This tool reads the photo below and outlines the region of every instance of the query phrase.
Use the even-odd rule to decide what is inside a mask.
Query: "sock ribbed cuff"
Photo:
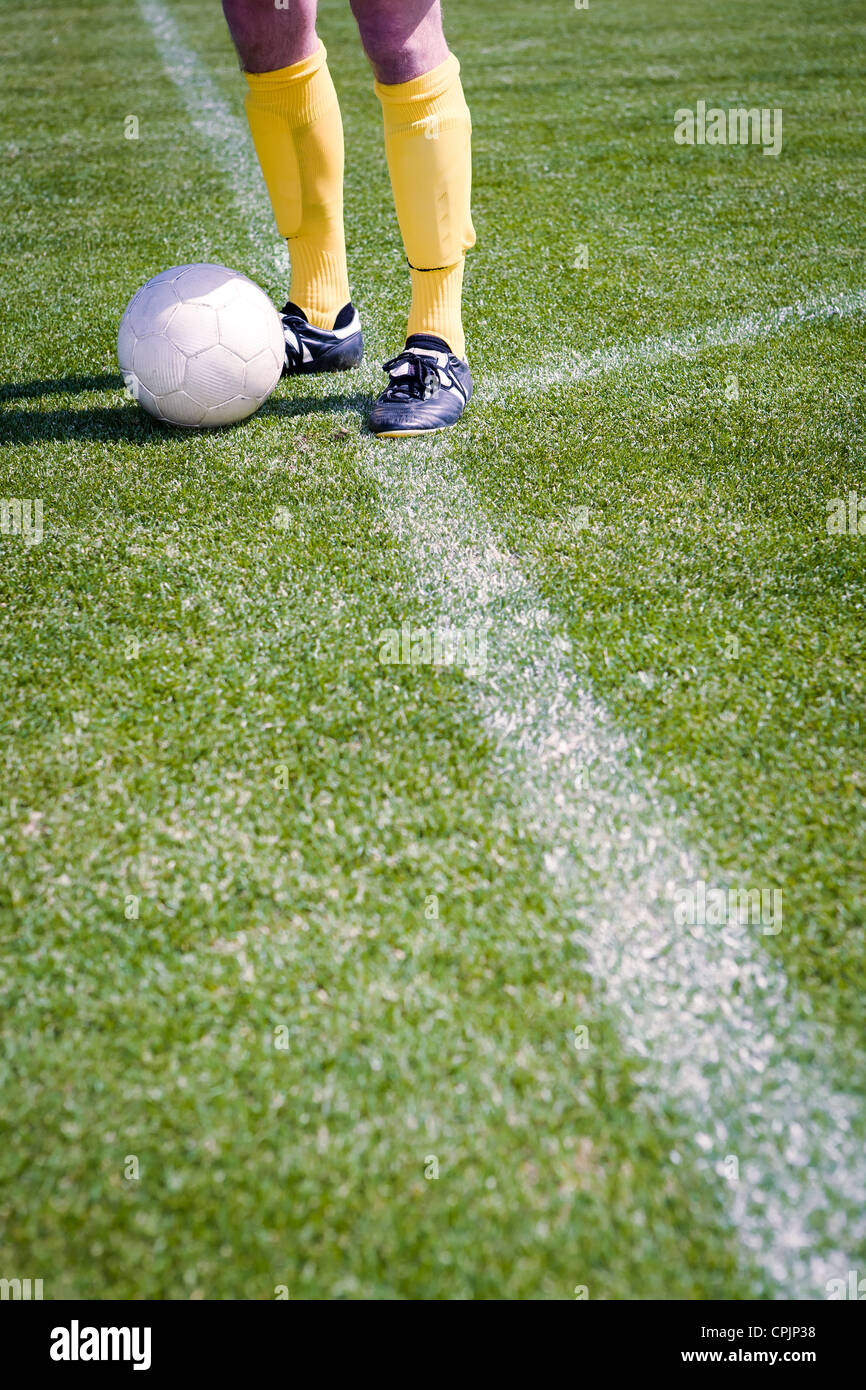
[[[327,51],[321,42],[318,48],[309,56],[290,66],[264,73],[244,73],[249,89],[248,98],[278,110],[290,118],[292,125],[303,126],[310,124],[337,100],[332,81],[318,82],[312,80],[324,69],[326,73]]]
[[[374,81],[374,90],[383,106],[387,105],[391,119],[397,122],[409,122],[423,118],[419,108],[424,108],[423,115],[431,114],[435,103],[445,96],[459,78],[460,64],[455,55],[450,53],[448,58],[428,72],[406,82],[398,84],[384,84]]]
[[[340,253],[323,249],[325,238],[321,233],[288,238],[288,245],[291,264],[291,280],[289,298],[303,309],[310,323],[322,329],[332,330],[338,313],[351,299],[346,273],[345,257]]]
[[[412,295],[407,337],[417,333],[427,333],[443,338],[458,357],[465,358],[465,343],[461,315],[462,286],[464,269],[464,257],[454,265],[435,270],[422,271],[410,267]]]

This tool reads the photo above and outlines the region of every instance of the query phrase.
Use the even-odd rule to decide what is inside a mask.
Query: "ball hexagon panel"
[[[148,281],[146,286],[159,283],[172,282],[176,280],[187,270],[191,268],[190,264],[185,264],[166,269],[153,277]]]
[[[220,405],[214,406],[206,411],[202,423],[206,427],[216,427],[235,423],[249,416],[257,407],[259,402],[244,395],[239,395]]]
[[[160,409],[159,403],[152,393],[145,388],[137,378],[133,378],[128,384],[139,405],[148,413],[159,420],[164,418]]]
[[[286,345],[281,317],[268,300],[268,307],[273,311],[270,324],[268,344],[281,366],[285,362]]]
[[[185,302],[192,299],[205,301],[215,309],[233,302],[237,294],[237,287],[245,278],[223,266],[211,264],[196,264],[185,268],[176,281],[176,287],[179,298]]]
[[[244,390],[246,394],[256,398],[259,403],[265,400],[275,388],[281,376],[283,361],[282,357],[277,358],[270,346],[246,363]]]
[[[191,357],[219,343],[217,314],[213,308],[197,302],[180,303],[171,321],[170,330],[170,339],[187,357]]]
[[[233,304],[219,311],[219,341],[247,361],[255,357],[271,341],[266,311],[270,312],[270,306],[243,296]]]
[[[179,390],[183,385],[187,359],[163,334],[153,334],[135,341],[132,363],[133,371],[144,386],[156,396]]]
[[[184,389],[204,407],[209,408],[221,405],[244,391],[244,363],[237,355],[224,346],[216,345],[187,360],[184,381]]]
[[[173,424],[180,426],[193,427],[202,425],[206,412],[203,406],[195,400],[183,389],[158,398],[158,406],[163,418]]]
[[[220,284],[204,297],[201,301],[207,303],[219,312],[235,304],[242,295],[244,291],[251,283],[244,277],[233,273],[231,277]]]
[[[123,320],[137,338],[163,331],[167,326],[178,306],[178,300],[171,282],[159,283],[149,282],[130,303]]]
[[[128,320],[128,316],[124,315],[119,328],[118,337],[117,354],[121,372],[125,373],[131,369],[133,353],[136,337]]]

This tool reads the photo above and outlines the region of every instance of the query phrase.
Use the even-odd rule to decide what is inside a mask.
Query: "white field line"
[[[205,68],[188,48],[172,15],[160,0],[139,0],[139,8],[154,37],[164,70],[176,87],[185,104],[191,125],[203,145],[207,147],[216,166],[229,180],[256,254],[256,265],[249,268],[261,279],[267,280],[274,276],[287,287],[289,282],[289,260],[286,244],[278,237],[264,180],[252,150],[250,134],[245,121],[233,112]]]
[[[823,1074],[821,1041],[758,937],[760,927],[731,922],[724,927],[676,926],[671,895],[699,880],[721,881],[683,849],[673,813],[655,803],[649,780],[634,773],[636,758],[594,698],[577,686],[567,640],[515,557],[501,548],[466,480],[448,456],[446,439],[391,446],[368,442],[362,446],[390,525],[403,542],[417,597],[427,610],[461,629],[489,625],[487,664],[472,677],[478,707],[496,743],[499,770],[522,789],[526,827],[547,848],[546,865],[566,911],[574,914],[574,948],[591,971],[628,1051],[643,1059],[643,1101],[662,1110],[673,1101],[692,1133],[695,1162],[722,1188],[747,1255],[775,1281],[780,1297],[824,1298],[826,1278],[845,1275],[852,1264],[848,1253],[866,1240],[863,1118],[854,1100],[834,1090]],[[159,0],[139,0],[167,66],[216,162],[228,171],[240,193],[240,209],[255,238],[261,235],[247,205],[255,161],[242,124],[220,98]],[[728,1154],[740,1161],[738,1182],[722,1177]],[[694,349],[720,341],[712,330],[689,337]],[[626,364],[627,350],[611,357],[609,370]],[[809,1228],[813,1216],[823,1221],[823,1237]]]
[[[759,925],[676,926],[673,893],[700,880],[725,883],[682,848],[673,814],[657,805],[645,780],[629,772],[629,747],[592,696],[577,686],[568,640],[514,557],[503,551],[443,441],[410,451],[367,444],[368,464],[427,611],[463,629],[489,624],[487,665],[473,677],[477,702],[498,749],[500,768],[522,791],[526,828],[546,851],[545,864],[576,927],[572,936],[612,1013],[624,1048],[644,1059],[645,1098],[660,1108],[672,1100],[691,1126],[698,1163],[723,1187],[744,1247],[787,1297],[822,1297],[826,1279],[852,1267],[842,1250],[866,1239],[864,1140],[857,1105],[826,1082],[815,1037],[762,944]],[[829,1243],[820,1251],[808,1228],[811,1216],[825,1213]],[[731,1154],[740,1160],[739,1182],[724,1181],[724,1159]]]
[[[482,377],[478,398],[491,402],[509,394],[525,394],[572,382],[589,380],[605,374],[627,370],[633,375],[667,363],[675,358],[689,358],[713,348],[746,346],[794,327],[849,317],[866,313],[866,290],[856,290],[833,295],[814,295],[789,305],[754,312],[738,319],[724,320],[685,332],[649,338],[635,343],[622,343],[600,348],[588,354],[558,355],[555,360],[516,371]]]
[[[187,110],[192,127],[209,150],[212,161],[230,182],[255,252],[256,268],[261,278],[275,277],[288,288],[290,268],[287,248],[276,232],[267,194],[245,120],[232,109],[195,53],[189,49],[175,20],[162,0],[138,0],[140,10],[154,36],[165,72],[177,88]],[[586,354],[559,355],[553,360],[508,373],[483,375],[477,393],[479,401],[494,401],[504,394],[533,392],[572,381],[588,380],[613,371],[650,369],[675,357],[690,357],[712,348],[747,345],[791,327],[866,313],[866,290],[807,297],[798,302],[671,335],[663,335],[630,344],[614,344]]]

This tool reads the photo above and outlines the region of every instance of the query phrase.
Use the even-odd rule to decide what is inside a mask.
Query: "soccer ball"
[[[212,427],[236,423],[253,413],[272,392],[281,376],[285,351],[281,319],[267,295],[247,277],[217,264],[198,263],[170,268],[146,282],[127,305],[118,333],[118,360],[129,392],[148,413],[169,424],[191,427]]]

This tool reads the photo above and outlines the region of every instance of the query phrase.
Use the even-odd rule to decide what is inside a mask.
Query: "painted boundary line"
[[[265,184],[252,150],[247,124],[232,109],[196,55],[188,47],[164,0],[137,0],[143,17],[154,36],[166,75],[177,88],[187,110],[192,127],[208,150],[215,165],[229,181],[255,251],[255,270],[263,280],[274,277],[287,287],[290,270],[285,243],[276,234]],[[807,296],[793,304],[762,311],[676,334],[664,335],[629,344],[616,344],[517,371],[481,377],[476,394],[479,403],[493,403],[509,393],[544,390],[573,381],[585,381],[614,371],[650,369],[676,357],[689,358],[712,348],[748,345],[791,328],[866,314],[866,289],[832,295]]]
[[[287,285],[290,269],[287,247],[276,233],[265,183],[257,162],[252,154],[248,129],[244,121],[233,112],[203,65],[188,48],[169,9],[158,0],[139,0],[139,9],[145,22],[152,32],[165,73],[178,90],[193,128],[218,169],[228,179],[255,252],[255,271],[261,279],[277,278]]]
[[[645,1100],[661,1109],[672,1100],[692,1128],[697,1164],[727,1191],[729,1209],[747,1253],[776,1281],[781,1297],[823,1297],[826,1278],[845,1275],[852,1261],[839,1249],[865,1241],[863,1127],[856,1103],[825,1083],[818,1040],[787,991],[784,974],[765,953],[753,925],[678,927],[674,921],[674,892],[697,881],[724,882],[681,847],[674,820],[629,773],[629,747],[596,700],[577,686],[567,638],[514,557],[501,549],[464,477],[448,456],[445,441],[427,442],[411,453],[367,445],[368,468],[377,483],[389,523],[403,542],[422,600],[458,628],[489,626],[487,666],[473,680],[477,704],[498,750],[499,770],[522,790],[525,826],[546,852],[544,861],[564,910],[576,923],[571,940],[584,957],[626,1050],[642,1059]],[[821,1250],[809,1228],[813,1217],[826,1220],[827,1241]],[[723,1175],[728,1154],[740,1161],[739,1181],[729,1185]]]
[[[558,385],[589,380],[613,372],[625,371],[636,372],[664,365],[675,358],[690,359],[705,351],[723,347],[747,346],[790,329],[813,324],[817,325],[866,313],[866,290],[855,290],[834,295],[818,295],[804,298],[792,304],[750,314],[738,319],[724,320],[682,333],[657,336],[633,343],[616,344],[600,348],[588,354],[578,355],[518,371],[482,378],[480,399],[492,402],[507,394],[550,389]]]
[[[674,819],[631,774],[628,744],[591,695],[577,687],[566,637],[513,556],[502,550],[466,480],[449,457],[445,438],[391,449],[369,440],[362,447],[390,526],[404,544],[417,595],[430,611],[463,628],[489,624],[488,665],[473,678],[478,707],[496,743],[498,770],[522,789],[526,827],[546,849],[546,866],[564,909],[574,917],[573,946],[582,953],[617,1024],[623,1046],[643,1061],[644,1100],[661,1109],[673,1101],[692,1130],[697,1160],[711,1181],[720,1182],[726,1155],[740,1159],[740,1181],[726,1185],[729,1209],[746,1254],[776,1282],[781,1297],[822,1298],[827,1277],[846,1275],[852,1251],[866,1241],[864,1119],[852,1098],[834,1091],[824,1078],[821,1042],[748,925],[674,927],[673,889],[714,877],[678,844]],[[270,222],[249,206],[258,195],[255,163],[243,124],[216,90],[160,0],[138,0],[166,66],[215,162],[231,179],[260,257],[274,240]],[[866,309],[866,294],[814,301],[681,336],[654,340],[581,358],[583,375],[657,363],[707,347],[750,341],[795,323]],[[557,380],[569,379],[577,368],[568,366]],[[813,1217],[823,1224],[820,1238],[812,1227]]]

